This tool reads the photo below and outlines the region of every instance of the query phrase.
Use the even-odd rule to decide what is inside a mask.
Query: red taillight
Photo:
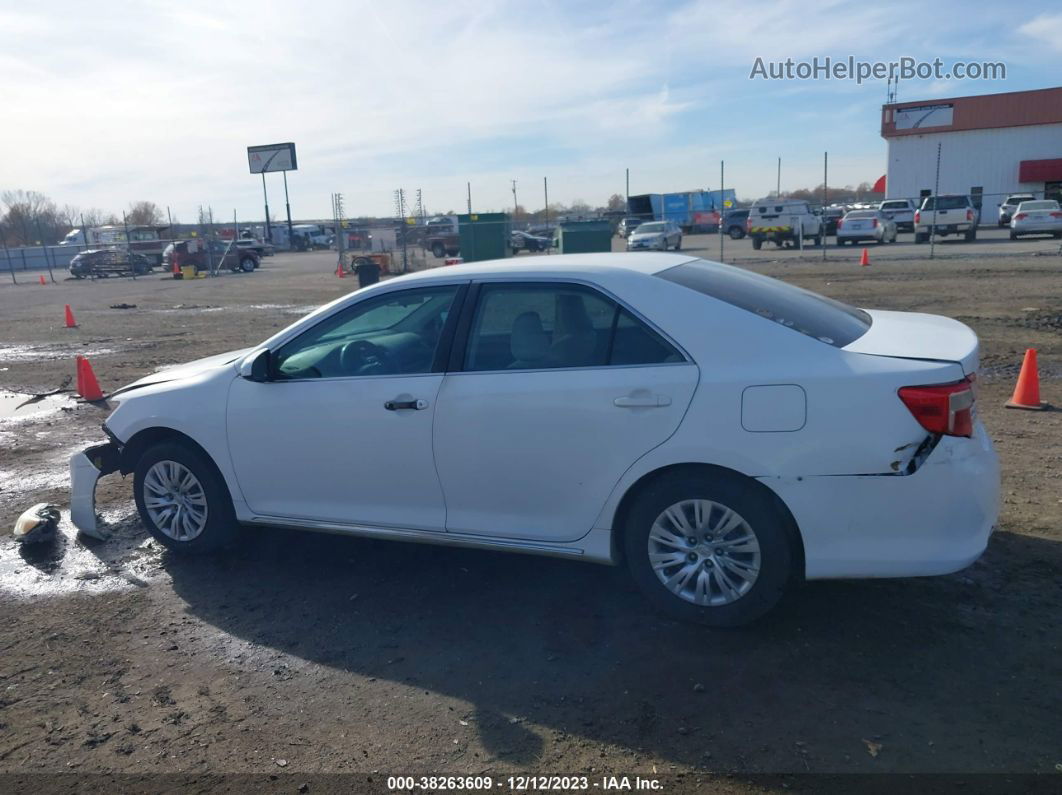
[[[1062,212],[1051,212],[1050,215],[1053,218],[1062,218]]]
[[[876,218],[872,220],[872,228],[877,228],[878,224],[878,220]]]
[[[751,216],[750,216],[746,218],[746,231],[750,233],[752,226]]]
[[[968,209],[966,213],[966,220],[968,221],[972,221],[973,219],[973,214],[972,210]]]
[[[843,224],[843,219],[838,218],[837,223],[837,229],[841,229]]]
[[[900,388],[898,392],[900,398],[918,422],[929,432],[954,436],[973,436],[973,410],[975,399],[972,378],[949,384],[924,386],[912,386]]]
[[[916,224],[920,222],[921,217],[920,210],[916,210],[914,214],[914,221]]]
[[[1027,213],[1018,213],[1018,214],[1014,216],[1014,220],[1021,220],[1028,217]]]

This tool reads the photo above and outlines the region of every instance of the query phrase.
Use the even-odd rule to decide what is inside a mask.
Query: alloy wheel
[[[206,496],[201,483],[192,471],[182,464],[171,460],[162,460],[155,463],[144,476],[143,487],[143,500],[145,509],[157,529],[168,537],[181,542],[191,541],[200,535],[206,527],[208,508]]]
[[[665,509],[653,523],[648,538],[648,552],[650,565],[662,584],[676,596],[695,605],[716,607],[733,603],[749,592],[759,577],[761,566],[760,546],[755,533],[743,517],[727,506],[705,499],[690,499],[678,502]]]

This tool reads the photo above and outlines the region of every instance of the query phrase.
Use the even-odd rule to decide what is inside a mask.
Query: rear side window
[[[962,209],[969,207],[969,202],[967,196],[941,196],[939,199],[939,209],[943,210]],[[928,210],[936,210],[937,197],[927,197],[922,208]]]
[[[871,327],[871,316],[862,310],[772,278],[731,266],[699,260],[694,260],[666,270],[656,275],[662,278],[747,311],[840,349],[860,337]]]

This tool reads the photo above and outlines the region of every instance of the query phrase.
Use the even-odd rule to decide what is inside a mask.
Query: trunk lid
[[[845,347],[844,351],[888,357],[960,363],[966,377],[975,374],[979,364],[979,341],[974,331],[961,322],[945,317],[927,314],[878,310],[865,310],[872,316],[872,325],[866,333]]]

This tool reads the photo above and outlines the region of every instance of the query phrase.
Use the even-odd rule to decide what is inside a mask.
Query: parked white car
[[[895,242],[897,237],[897,224],[889,218],[880,210],[854,210],[847,213],[837,224],[836,241],[838,246],[842,246],[846,243],[855,244],[862,241],[871,241],[879,244]]]
[[[999,207],[998,214],[998,223],[999,227],[1005,227],[1009,226],[1013,216],[1017,209],[1018,205],[1023,202],[1035,200],[1035,196],[1027,193],[1008,195]]]
[[[674,222],[654,222],[640,223],[628,237],[626,246],[629,251],[640,250],[652,250],[665,251],[669,248],[676,250],[681,249],[682,237],[681,228]]]
[[[574,255],[460,265],[392,279],[327,304],[257,346],[151,374],[109,396],[119,404],[103,425],[111,440],[72,457],[72,520],[84,533],[101,535],[93,505],[96,479],[110,472],[132,473],[135,502],[150,535],[172,550],[202,553],[233,541],[238,525],[275,525],[379,538],[523,552],[625,566],[649,599],[670,615],[714,625],[743,624],[767,612],[791,585],[804,579],[915,576],[956,572],[982,555],[999,510],[999,470],[996,455],[975,410],[972,382],[978,367],[978,338],[961,322],[927,314],[861,310],[749,271],[678,254]]]
[[[1021,236],[1049,234],[1056,238],[1062,238],[1062,211],[1058,202],[1053,200],[1034,200],[1022,202],[1018,205],[1010,224],[1010,239],[1014,240]]]

